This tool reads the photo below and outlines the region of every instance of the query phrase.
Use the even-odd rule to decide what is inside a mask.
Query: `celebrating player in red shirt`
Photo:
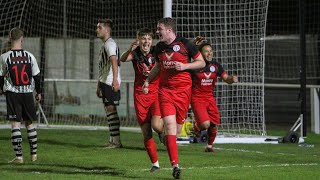
[[[150,171],[153,172],[160,169],[157,154],[156,145],[152,136],[152,127],[158,134],[162,134],[163,128],[163,122],[160,116],[160,110],[158,98],[158,94],[159,78],[156,78],[153,82],[149,84],[149,94],[143,94],[142,87],[151,70],[155,64],[155,59],[153,56],[154,46],[152,46],[153,34],[151,30],[147,28],[143,28],[138,31],[138,39],[131,44],[130,49],[123,54],[120,59],[121,61],[126,62],[131,61],[133,65],[135,71],[134,92],[134,103],[137,119],[142,131],[144,138],[144,145],[147,151],[149,156],[152,163],[152,167]]]
[[[205,67],[205,62],[201,54],[198,50],[196,46],[184,38],[176,36],[176,22],[174,19],[167,17],[168,18],[163,18],[158,21],[157,30],[157,34],[159,34],[160,42],[156,45],[154,56],[156,59],[156,63],[154,67],[151,71],[143,86],[143,91],[148,94],[150,83],[160,74],[159,95],[159,99],[161,114],[165,124],[166,140],[166,145],[170,160],[173,167],[173,177],[179,180],[181,171],[178,164],[178,150],[176,142],[176,135],[180,134],[181,128],[185,119],[191,99],[191,95],[192,81],[190,73],[185,70],[198,69]],[[193,61],[190,61],[192,57]]]
[[[230,84],[238,82],[237,76],[229,76],[224,70],[220,63],[214,60],[213,59],[213,50],[212,46],[208,43],[203,43],[199,48],[203,56],[206,61],[206,67],[201,69],[194,72],[192,78],[193,78],[192,99],[191,105],[195,116],[195,119],[200,130],[207,130],[207,146],[204,152],[213,152],[213,143],[215,139],[217,132],[217,124],[220,124],[220,117],[218,108],[213,93],[216,81],[218,76],[222,78],[224,82]]]

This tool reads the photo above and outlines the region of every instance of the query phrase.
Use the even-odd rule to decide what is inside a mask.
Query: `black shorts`
[[[5,94],[6,96],[7,112],[7,116],[8,120],[13,121],[21,122],[22,118],[25,121],[32,121],[37,119],[36,112],[36,110],[34,100],[33,93],[15,93],[7,91]]]
[[[102,94],[102,100],[105,106],[114,105],[119,105],[120,97],[121,99],[120,94],[120,90],[116,92],[114,92],[112,86],[105,84],[100,82],[99,84]]]

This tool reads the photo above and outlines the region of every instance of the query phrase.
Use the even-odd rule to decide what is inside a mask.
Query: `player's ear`
[[[23,44],[24,43],[24,39],[23,35],[20,39],[21,44]]]

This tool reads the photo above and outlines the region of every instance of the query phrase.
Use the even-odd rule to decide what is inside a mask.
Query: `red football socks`
[[[176,136],[174,135],[168,135],[164,136],[166,137],[166,145],[170,161],[172,166],[176,165],[177,163],[178,165],[178,149],[176,141]]]
[[[209,145],[213,145],[213,143],[216,137],[217,133],[217,129],[215,126],[210,133],[209,131],[207,132],[208,138],[207,142],[208,144]]]
[[[146,149],[150,159],[152,163],[154,163],[158,161],[158,159],[156,145],[153,138],[148,139],[150,140],[144,141],[144,145]]]

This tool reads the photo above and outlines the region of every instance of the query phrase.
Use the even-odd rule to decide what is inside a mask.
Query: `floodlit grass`
[[[141,133],[122,132],[122,141],[125,147],[121,149],[113,149],[106,150],[102,148],[106,141],[108,132],[103,131],[38,129],[39,144],[38,145],[38,161],[33,163],[30,161],[29,148],[26,138],[26,130],[23,128],[23,150],[25,163],[21,165],[11,165],[7,163],[14,155],[10,140],[10,129],[0,129],[0,179],[105,179],[172,179],[171,173],[172,173],[166,149],[162,144],[158,144],[158,152],[161,170],[153,174],[149,172],[151,165],[143,146],[142,137]],[[179,146],[179,158],[182,169],[182,179],[208,179],[231,180],[251,180],[264,179],[268,180],[275,179],[283,180],[306,179],[306,180],[319,179],[320,175],[320,135],[309,134],[306,143],[314,145],[314,147],[300,147],[296,144],[220,144],[216,145],[216,154],[204,153],[204,144],[192,144],[183,146]],[[158,142],[157,135],[155,140]]]

